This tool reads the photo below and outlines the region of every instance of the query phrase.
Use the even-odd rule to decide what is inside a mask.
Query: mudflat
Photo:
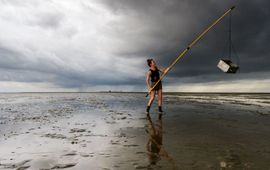
[[[2,93],[0,97],[0,169],[19,169],[38,170],[61,169],[79,170],[94,169],[190,169],[204,170],[213,169],[270,169],[270,94],[223,94],[169,93],[164,95],[164,114],[157,113],[156,102],[152,107],[149,115],[144,114],[147,101],[144,93]]]

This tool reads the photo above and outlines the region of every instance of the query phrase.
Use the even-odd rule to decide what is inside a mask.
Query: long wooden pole
[[[167,72],[164,72],[160,78],[151,88],[147,93],[146,96],[147,97],[150,93],[157,85],[165,76],[178,61],[179,60],[189,51],[189,49],[193,47],[207,32],[218,23],[226,16],[236,7],[234,6],[231,7],[231,8],[226,11],[223,15],[216,20],[209,26],[198,36],[190,43],[186,49],[185,48],[181,54],[180,52],[180,54],[171,64],[166,71]]]

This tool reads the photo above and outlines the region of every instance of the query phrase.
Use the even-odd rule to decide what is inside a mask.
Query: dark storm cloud
[[[115,13],[119,15],[125,15],[132,23],[132,17],[135,21],[140,20],[140,25],[133,28],[147,27],[147,31],[137,32],[143,35],[135,35],[142,39],[141,42],[146,41],[148,45],[144,48],[139,45],[133,44],[134,50],[127,52],[124,50],[117,53],[125,57],[139,56],[143,57],[154,56],[161,65],[168,66],[173,59],[208,25],[218,17],[234,3],[237,8],[233,11],[232,18],[233,26],[232,35],[234,45],[240,60],[241,73],[257,72],[270,70],[269,64],[270,64],[268,47],[270,34],[269,28],[270,26],[268,6],[270,6],[270,2],[265,0],[257,1],[200,1],[196,0],[186,1],[175,1],[177,0],[165,1],[161,0],[145,1],[121,0],[115,1],[103,0],[104,4]],[[213,74],[220,74],[216,67],[218,60],[227,56],[229,51],[225,49],[225,56],[221,56],[227,40],[228,32],[228,16],[212,30],[195,46],[190,51],[168,76],[183,77]],[[232,60],[236,61],[239,59],[233,54]],[[152,40],[146,37],[153,36]],[[136,31],[130,31],[131,34]]]
[[[64,66],[59,63],[42,58],[37,60],[27,60],[27,56],[21,53],[12,50],[5,47],[0,47],[0,58],[5,59],[0,61],[0,66],[1,70],[0,73],[0,81],[7,81],[30,82],[48,82],[52,83],[61,87],[70,88],[74,88],[87,85],[89,86],[94,85],[105,85],[103,84],[112,85],[129,85],[132,80],[134,85],[138,85],[138,79],[134,78],[126,79],[122,79],[115,75],[109,74],[110,70],[99,71],[99,74],[102,75],[107,72],[108,77],[102,76],[101,77],[97,76],[96,77],[97,73],[91,74],[91,72],[81,72]]]
[[[37,0],[27,0],[23,2],[19,0],[0,0],[0,49],[0,81],[9,81],[30,83],[34,82],[49,83],[56,86],[71,89],[100,86],[130,86],[141,91],[145,86],[145,74],[148,69],[145,62],[146,58],[152,57],[156,59],[159,64],[164,67],[168,66],[177,55],[205,28],[233,4],[237,6],[233,13],[233,39],[234,45],[240,58],[240,73],[235,75],[225,75],[216,67],[218,60],[223,58],[222,54],[228,35],[228,16],[213,29],[195,46],[184,57],[171,71],[165,79],[167,85],[178,83],[203,83],[219,81],[250,80],[261,80],[270,73],[270,64],[268,47],[270,34],[270,23],[268,19],[269,13],[268,7],[270,4],[267,0],[251,1],[238,0],[220,1],[210,0],[206,1],[192,0],[102,0],[94,1],[80,0],[76,1],[70,0],[63,1],[51,0],[47,1]],[[232,60],[238,60],[234,55]]]
[[[47,73],[56,73],[61,72],[60,67],[61,66],[54,61],[50,61],[49,59],[42,58],[33,60],[33,58],[30,58],[22,53],[18,52],[15,51],[6,47],[1,47],[1,44],[0,46],[0,56],[2,60],[0,62],[0,66],[2,69],[17,70],[23,70],[40,72]]]

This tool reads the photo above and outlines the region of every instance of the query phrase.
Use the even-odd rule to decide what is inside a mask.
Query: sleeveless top
[[[149,69],[150,72],[151,70],[151,82],[157,82],[160,78],[160,76],[158,68],[156,66],[156,69],[154,70]]]

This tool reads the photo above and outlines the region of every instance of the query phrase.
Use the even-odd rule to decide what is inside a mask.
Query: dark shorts
[[[162,82],[160,81],[154,88],[152,91],[155,90],[153,91],[157,91],[161,89],[162,89]],[[153,87],[154,86],[156,82],[151,82],[151,87]]]

